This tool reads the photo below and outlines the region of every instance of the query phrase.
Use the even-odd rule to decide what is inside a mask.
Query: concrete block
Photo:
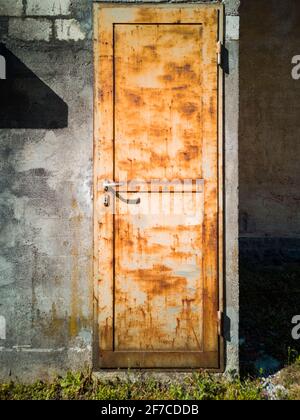
[[[17,18],[12,18],[9,22],[9,37],[23,40],[28,41],[49,41],[51,37],[52,31],[52,22],[45,19],[33,19],[29,18],[21,20]]]
[[[241,1],[242,0],[223,0],[223,2],[225,5],[226,15],[231,15],[231,16],[240,14],[239,13],[239,9]]]
[[[21,16],[23,12],[23,4],[22,0],[0,0],[0,16]]]
[[[37,16],[49,16],[70,15],[70,0],[27,0],[26,14],[32,16],[32,15]]]
[[[226,19],[226,39],[229,40],[239,40],[239,32],[240,20],[239,16],[227,16]]]
[[[8,29],[8,23],[9,17],[4,16],[0,16],[0,38],[3,39],[6,35],[7,37]]]
[[[85,34],[82,30],[80,25],[79,22],[74,19],[59,19],[55,21],[55,26],[56,38],[61,41],[77,41],[85,39]]]

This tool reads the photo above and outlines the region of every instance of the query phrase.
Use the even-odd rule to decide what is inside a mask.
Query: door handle
[[[103,183],[103,187],[105,191],[107,191],[111,188],[112,188],[125,185],[125,183],[119,182],[120,183],[114,182],[104,181]]]
[[[103,183],[104,191],[109,192],[110,192],[119,199],[123,202],[127,204],[131,204],[135,205],[140,204],[141,200],[140,198],[134,199],[126,199],[120,195],[120,193],[114,189],[114,187],[121,186],[125,185],[125,183],[120,183],[104,181]]]

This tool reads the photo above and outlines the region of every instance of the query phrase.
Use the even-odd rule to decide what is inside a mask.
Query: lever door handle
[[[116,197],[122,201],[123,202],[127,204],[131,204],[135,205],[140,204],[141,200],[140,198],[134,199],[126,199],[120,195],[120,193],[112,189],[111,188],[112,193],[116,195]]]
[[[112,188],[125,185],[125,183],[119,182],[120,183],[114,182],[104,181],[103,183],[103,187],[105,191],[107,191],[111,188]]]
[[[114,189],[114,187],[121,186],[125,185],[125,183],[120,182],[120,183],[104,181],[103,183],[104,191],[109,192],[110,192],[123,202],[127,204],[131,204],[135,205],[140,204],[141,200],[140,198],[134,199],[126,199],[120,195],[120,193]]]

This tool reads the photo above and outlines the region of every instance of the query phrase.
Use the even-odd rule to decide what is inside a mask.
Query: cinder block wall
[[[30,380],[47,377],[72,369],[78,370],[93,364],[93,320],[92,241],[93,237],[92,222],[92,165],[93,153],[92,0],[0,0],[0,42],[46,86],[44,95],[40,100],[41,113],[52,128],[39,127],[40,115],[33,115],[30,128],[0,128],[0,315],[6,320],[6,338],[0,337],[0,379]],[[238,179],[237,167],[238,151],[238,41],[239,35],[238,0],[226,0],[226,44],[229,51],[230,74],[226,76],[225,87],[230,94],[226,100],[225,130],[226,134],[226,181],[227,185],[226,212],[226,269],[227,280],[226,292],[227,314],[226,349],[227,371],[238,369],[238,245],[237,201]],[[49,104],[49,97],[66,104],[68,121],[65,127],[55,127],[59,117]],[[20,86],[24,100],[33,93]]]

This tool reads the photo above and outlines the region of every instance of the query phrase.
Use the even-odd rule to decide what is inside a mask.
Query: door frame
[[[100,362],[100,350],[98,316],[99,311],[98,298],[99,294],[98,271],[98,260],[99,242],[96,212],[98,189],[98,166],[97,157],[101,151],[99,145],[97,134],[96,122],[99,111],[97,106],[98,100],[98,93],[96,87],[98,82],[97,65],[99,57],[99,44],[98,9],[103,8],[147,8],[151,7],[160,8],[166,7],[171,8],[187,8],[189,7],[210,8],[217,10],[219,16],[218,23],[218,39],[221,44],[224,44],[224,35],[225,27],[224,22],[225,16],[223,4],[195,3],[142,3],[144,4],[135,3],[95,2],[93,5],[93,35],[94,79],[94,100],[93,111],[94,122],[93,145],[93,257],[93,282],[94,286],[93,305],[94,310],[93,329],[93,369],[102,369]],[[224,372],[225,368],[225,342],[223,332],[223,318],[225,303],[225,280],[224,276],[225,268],[224,252],[225,248],[225,228],[224,219],[225,184],[224,173],[225,168],[224,151],[225,140],[224,125],[224,69],[218,64],[218,114],[217,118],[218,122],[218,290],[219,312],[219,368],[204,368],[209,371],[220,373]],[[144,370],[154,371],[158,370],[168,371],[173,370],[186,372],[195,370],[196,369],[178,368],[140,368]],[[104,368],[106,370],[127,369],[125,368]],[[143,353],[141,350],[141,358]]]

